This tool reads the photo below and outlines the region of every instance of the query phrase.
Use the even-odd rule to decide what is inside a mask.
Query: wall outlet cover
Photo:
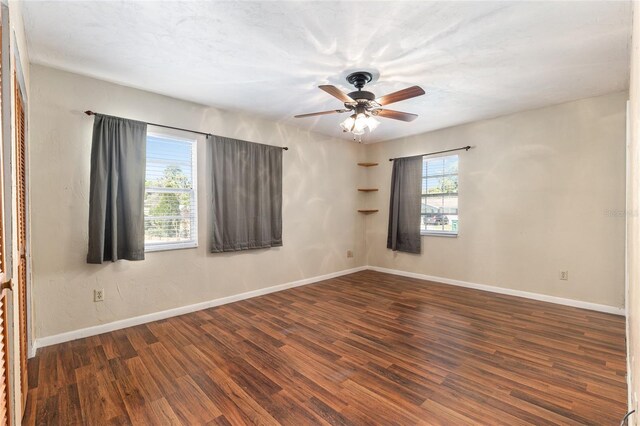
[[[568,280],[568,271],[560,271],[559,279],[562,280]]]
[[[94,292],[94,302],[99,302],[104,301],[104,289],[95,289]]]

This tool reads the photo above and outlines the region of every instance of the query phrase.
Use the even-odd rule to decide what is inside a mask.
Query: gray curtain
[[[278,147],[254,143],[222,137],[214,136],[212,141],[208,144],[208,180],[211,184],[210,215],[210,250],[215,253],[282,246],[282,149]]]
[[[387,247],[395,251],[401,251],[411,253],[421,253],[420,219],[421,215],[422,156],[394,159],[391,185],[391,190],[388,233]]]
[[[101,263],[105,261],[115,261],[120,259],[133,260],[144,260],[144,203],[146,160],[146,123],[97,114],[94,121],[91,160],[89,211],[89,245],[87,263]]]

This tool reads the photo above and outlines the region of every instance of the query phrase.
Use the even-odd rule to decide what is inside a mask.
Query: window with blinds
[[[458,235],[458,154],[435,158],[423,158],[422,189],[421,220],[421,233],[428,234]]]
[[[196,140],[181,139],[176,137],[148,133],[147,138],[145,196],[144,206],[145,222],[145,251],[151,251],[197,247],[197,201]]]

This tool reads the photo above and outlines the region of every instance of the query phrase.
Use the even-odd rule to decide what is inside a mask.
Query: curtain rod
[[[208,133],[194,130],[176,127],[148,122],[143,122],[149,125],[165,128],[182,131],[203,135],[205,135],[207,139],[211,136],[213,136],[213,134]],[[98,114],[99,113],[89,110],[83,112],[89,116]],[[284,150],[288,150],[288,147],[280,147]]]
[[[438,154],[457,151],[463,150],[467,151],[472,148],[470,147],[472,146],[467,146],[463,147],[452,149],[447,150],[439,151],[412,156],[402,157],[390,158],[389,161],[392,161],[397,159],[404,158],[420,156],[425,156]]]

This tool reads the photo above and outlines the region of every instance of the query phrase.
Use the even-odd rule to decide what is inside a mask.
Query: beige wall
[[[638,399],[640,392],[640,251],[640,225],[638,216],[640,211],[640,80],[640,11],[634,3],[632,46],[631,53],[631,77],[629,99],[629,127],[630,133],[628,141],[627,154],[628,158],[627,219],[627,325],[629,410],[638,410]],[[629,424],[640,425],[640,414],[636,413]]]
[[[379,162],[380,166],[371,168],[368,186],[381,188],[379,192],[371,195],[371,205],[380,208],[380,213],[367,217],[366,230],[367,261],[369,265],[589,302],[616,307],[624,306],[624,258],[625,216],[607,217],[606,209],[622,213],[625,207],[625,115],[626,93],[618,93],[510,115],[369,146],[367,152],[368,160]],[[460,152],[459,199],[460,232],[457,238],[422,236],[422,255],[394,253],[386,248],[386,240],[391,164],[389,158],[454,148],[467,145],[474,146],[469,152]],[[569,270],[569,281],[559,281],[560,270]]]
[[[318,135],[270,122],[262,121],[241,114],[229,113],[69,73],[34,65],[31,70],[31,188],[32,214],[33,296],[35,334],[37,338],[205,301],[364,265],[363,219],[358,215],[354,192],[361,173],[356,164],[364,156],[361,145]],[[87,109],[132,118],[208,131],[221,135],[274,145],[287,145],[290,149],[284,153],[283,247],[230,254],[208,254],[204,173],[199,173],[199,248],[148,253],[145,261],[108,263],[103,265],[86,265],[90,150],[93,119],[81,113]],[[205,140],[201,138],[198,144],[198,168],[204,170]],[[94,288],[105,288],[106,301],[93,303]],[[347,259],[345,252],[350,249],[355,251],[355,258]]]

